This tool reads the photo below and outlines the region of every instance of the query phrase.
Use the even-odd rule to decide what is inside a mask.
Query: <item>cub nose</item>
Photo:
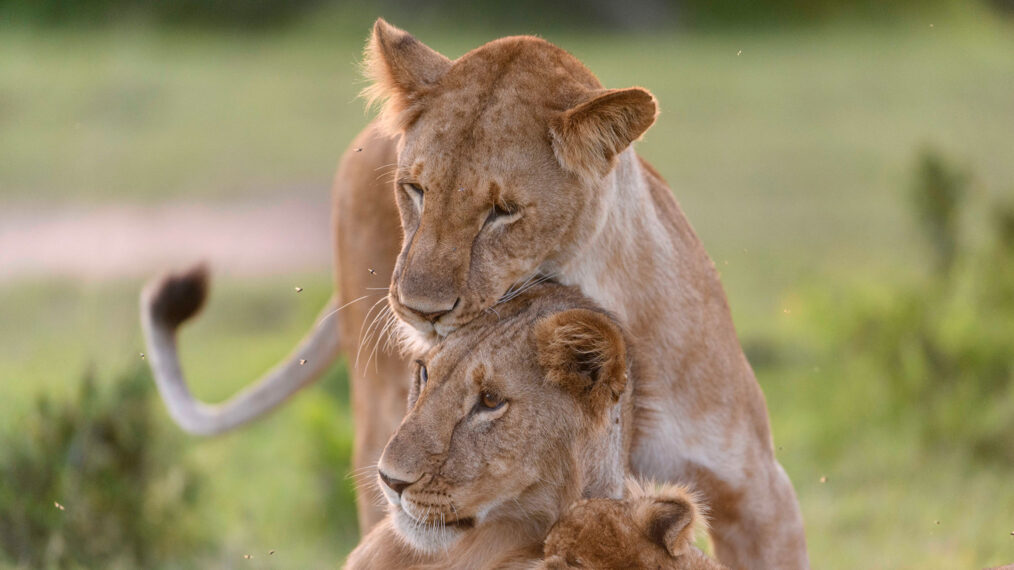
[[[461,300],[459,296],[449,308],[438,308],[434,311],[432,307],[424,304],[417,304],[414,306],[406,302],[402,303],[405,308],[421,318],[430,322],[435,322],[441,317],[453,311]]]
[[[396,494],[400,496],[403,490],[412,483],[392,478],[387,475],[382,471],[378,471],[380,478],[386,486],[393,490]]]

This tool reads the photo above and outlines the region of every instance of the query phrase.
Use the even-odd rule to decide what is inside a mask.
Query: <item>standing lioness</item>
[[[335,175],[334,198],[336,268],[340,327],[318,326],[283,365],[237,399],[218,409],[198,405],[186,390],[174,351],[172,318],[161,322],[148,307],[143,312],[157,380],[175,418],[190,431],[214,434],[263,413],[318,376],[340,350],[354,357],[377,326],[367,296],[389,283],[388,304],[419,351],[494,306],[513,285],[542,274],[574,287],[617,316],[643,349],[643,385],[630,460],[635,474],[658,481],[691,481],[712,507],[712,535],[719,560],[733,567],[798,568],[807,566],[802,520],[790,481],[774,457],[764,397],[741,350],[716,270],[663,180],[629,146],[653,124],[657,112],[654,97],[643,88],[607,89],[577,59],[552,44],[534,37],[511,37],[490,42],[452,61],[379,19],[367,49],[367,70],[374,82],[369,94],[383,102],[382,117],[355,140]],[[355,466],[373,464],[404,414],[410,357],[373,351],[372,343],[364,349],[374,363],[352,367],[352,392],[356,429]],[[361,524],[367,530],[382,514],[368,498],[360,501]]]

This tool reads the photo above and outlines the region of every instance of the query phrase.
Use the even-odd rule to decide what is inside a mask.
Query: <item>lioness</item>
[[[410,391],[409,412],[383,452],[378,468],[379,484],[391,507],[388,516],[367,535],[347,561],[348,569],[531,567],[541,559],[543,538],[565,508],[582,497],[621,497],[628,454],[631,393],[637,387],[626,343],[617,323],[573,289],[550,283],[539,285],[454,331],[418,360]]]
[[[256,385],[218,408],[195,402],[186,388],[175,351],[174,323],[153,317],[153,286],[143,296],[142,317],[156,380],[173,417],[192,433],[215,433],[234,427],[274,407],[320,375],[340,351],[372,363],[352,366],[352,398],[356,431],[354,466],[372,465],[403,416],[412,356],[376,350],[376,330],[390,331],[388,306],[418,353],[487,311],[491,311],[512,287],[550,276],[579,290],[613,314],[643,347],[643,371],[630,460],[636,475],[660,481],[691,480],[713,509],[712,536],[719,559],[734,567],[799,568],[808,566],[802,520],[790,481],[775,458],[763,395],[741,350],[716,270],[665,183],[630,147],[656,120],[656,99],[644,88],[604,89],[595,76],[570,54],[542,39],[524,36],[495,40],[452,61],[398,29],[378,19],[367,48],[367,71],[374,83],[368,94],[382,103],[381,116],[356,139],[341,161],[333,186],[337,294],[323,315],[338,311],[339,326],[316,326],[291,356]],[[358,512],[365,531],[382,515],[363,488]]]
[[[569,509],[553,527],[545,541],[544,561],[539,570],[564,570],[570,568],[610,569],[615,568],[640,568],[680,570],[720,570],[724,567],[706,556],[694,544],[694,527],[701,522],[700,508],[695,498],[684,486],[664,485],[657,489],[644,486],[634,479],[628,479],[626,493],[623,499],[594,498],[581,500]]]

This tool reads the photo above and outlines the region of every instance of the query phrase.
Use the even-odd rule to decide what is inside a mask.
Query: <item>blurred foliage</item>
[[[359,0],[175,0],[171,2],[146,0],[0,0],[0,16],[47,25],[131,23],[205,25],[255,29],[280,26],[328,11],[381,14],[430,25],[447,25],[448,21],[483,26],[536,26],[540,29],[553,28],[603,27],[624,30],[657,28],[674,25],[705,26],[742,26],[821,23],[835,20],[894,21],[915,15],[930,16],[944,12],[968,9],[970,3],[963,0],[761,0],[750,2],[735,0],[630,0],[621,3],[608,0],[519,0],[509,3],[468,0],[382,0],[378,2]],[[976,6],[993,8],[1000,12],[1009,12],[1010,0],[978,0]]]
[[[98,25],[118,23],[183,24],[197,24],[247,28],[271,27],[289,23],[322,4],[322,0],[176,0],[170,1],[140,0],[0,0],[0,14],[10,18],[45,25],[82,24]]]
[[[193,512],[201,492],[201,477],[181,461],[178,443],[163,432],[152,411],[153,384],[146,367],[122,376],[101,393],[91,375],[85,376],[76,399],[58,404],[43,396],[21,422],[17,431],[6,436],[0,451],[0,560],[34,568],[143,568],[168,565],[184,565],[208,545],[207,529],[198,524]]]
[[[829,335],[834,365],[843,369],[839,377],[866,388],[868,408],[878,408],[889,421],[908,421],[915,424],[929,446],[968,451],[975,459],[1014,465],[1014,203],[986,198],[976,204],[969,189],[971,178],[935,151],[925,151],[918,160],[911,201],[923,234],[936,259],[930,279],[872,290],[859,287],[844,291],[824,291],[811,298],[810,312],[820,318],[812,324],[815,334]],[[987,219],[985,238],[978,240],[959,222],[963,219]]]
[[[322,388],[306,406],[303,413],[306,436],[309,440],[311,463],[319,489],[321,508],[310,522],[331,537],[338,536],[354,543],[358,535],[358,525],[356,515],[356,474],[351,471],[352,448],[354,439],[352,420],[349,402],[349,384],[347,366],[332,367],[330,374],[321,380]]]
[[[916,15],[927,16],[963,7],[968,8],[971,3],[964,0],[781,0],[763,0],[751,2],[736,0],[685,0],[675,3],[684,9],[690,23],[698,25],[720,25],[793,24],[822,23],[837,20],[860,20],[879,23],[891,22]]]
[[[931,149],[925,151],[920,155],[913,187],[911,193],[913,206],[920,223],[920,227],[932,250],[936,264],[937,273],[945,277],[952,269],[959,244],[959,219],[968,184],[968,175],[962,170],[947,163],[940,154]]]

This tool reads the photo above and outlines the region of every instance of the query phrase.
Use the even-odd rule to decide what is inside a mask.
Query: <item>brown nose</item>
[[[378,471],[380,479],[382,480],[384,484],[395,492],[400,496],[403,490],[408,487],[411,483],[392,478],[387,475],[382,471]]]
[[[440,309],[433,311],[427,311],[420,307],[414,307],[408,304],[402,304],[405,308],[421,318],[430,322],[436,322],[441,317],[453,311],[457,306],[460,300],[459,296],[449,308],[445,309]]]

